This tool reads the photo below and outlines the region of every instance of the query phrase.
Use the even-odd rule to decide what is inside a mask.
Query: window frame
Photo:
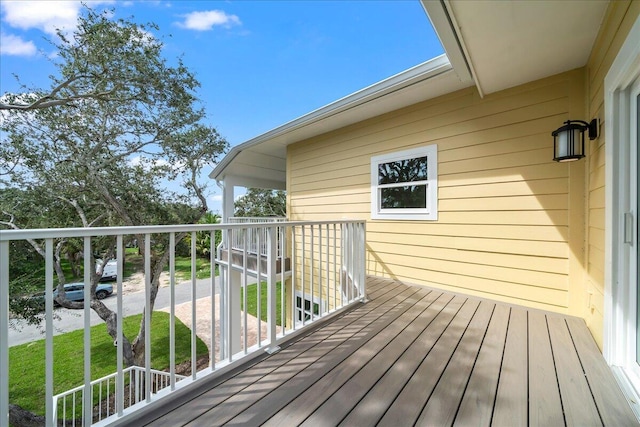
[[[371,157],[371,219],[399,220],[419,220],[436,221],[438,218],[438,197],[437,144],[431,144],[426,146],[379,155]],[[423,181],[419,181],[419,185],[426,185],[426,207],[422,208],[403,208],[383,209],[381,206],[381,188],[388,188],[387,185],[378,185],[378,167],[380,164],[403,160],[420,158],[427,157],[427,167],[428,175],[427,179]]]
[[[295,325],[302,325],[309,323],[318,318],[322,317],[324,312],[325,302],[319,298],[302,292],[296,289],[295,294],[294,319]],[[309,309],[305,308],[307,303],[309,303]],[[315,312],[317,307],[317,313]]]

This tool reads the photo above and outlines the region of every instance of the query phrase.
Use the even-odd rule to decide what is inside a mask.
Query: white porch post
[[[240,306],[241,308],[240,299],[241,301],[240,293],[242,286],[242,275],[240,271],[241,270],[230,268],[230,276],[229,274],[230,284],[229,288],[230,290],[230,327],[231,334],[229,340],[231,355],[238,353],[241,349],[240,331],[241,327],[241,313]]]
[[[240,351],[240,302],[241,276],[240,272],[233,269],[231,249],[233,230],[228,233],[222,233],[223,245],[229,251],[228,256],[228,267],[225,275],[221,270],[221,278],[227,280],[226,286],[221,285],[221,292],[228,291],[229,293],[228,297],[222,293],[220,301],[228,301],[228,304],[221,304],[220,310],[221,314],[220,318],[222,322],[228,321],[229,325],[221,325],[221,332],[230,336],[221,337],[221,341],[227,343],[227,348],[229,352],[228,357]],[[234,213],[234,191],[236,184],[236,180],[232,177],[226,175],[222,181],[218,181],[218,185],[222,190],[222,222],[227,223]]]
[[[234,215],[234,190],[236,185],[234,177],[225,176],[223,181],[217,181],[218,186],[222,189],[222,222],[224,223],[228,222],[228,219]]]

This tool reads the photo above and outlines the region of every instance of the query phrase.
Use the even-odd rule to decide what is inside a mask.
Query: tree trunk
[[[105,323],[108,332],[115,342],[117,341],[117,327],[118,315],[107,307],[102,301],[95,299],[91,299],[91,307]],[[123,357],[125,366],[129,367],[134,365],[136,361],[134,355],[133,346],[123,333]]]

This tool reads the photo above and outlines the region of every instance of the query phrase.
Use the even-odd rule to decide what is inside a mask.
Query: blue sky
[[[92,8],[114,8],[116,17],[130,17],[138,23],[156,22],[165,43],[164,53],[168,59],[182,56],[186,66],[195,73],[202,85],[199,95],[207,112],[207,123],[215,127],[232,145],[236,145],[338,99],[441,54],[443,50],[418,0],[366,1],[176,1],[88,1]],[[48,87],[47,76],[54,71],[47,58],[54,53],[44,37],[53,37],[53,28],[72,28],[80,9],[78,1],[2,1],[0,5],[0,94],[19,91],[19,86],[12,75],[18,75],[23,83],[32,87]],[[213,198],[212,210],[219,210]]]

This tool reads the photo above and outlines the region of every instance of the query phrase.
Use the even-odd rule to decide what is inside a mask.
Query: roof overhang
[[[584,66],[587,62],[608,6],[609,0],[592,0],[584,1],[566,0],[544,1],[448,0],[422,0],[423,5],[454,67],[458,72],[471,74],[481,96]]]
[[[475,84],[481,96],[580,67],[586,64],[607,8],[608,0],[505,1],[487,0],[422,0],[422,4],[447,53],[345,97],[265,133],[233,148],[214,169],[209,176],[218,181],[233,178],[234,185],[249,187],[286,189],[286,147],[291,144],[359,122],[407,106],[452,92]]]
[[[250,187],[284,189],[286,185],[286,147],[291,144],[377,116],[407,106],[473,85],[471,81],[461,81],[445,54],[431,60],[368,87],[300,117],[233,148],[214,169],[209,176],[218,181],[232,176],[234,185]]]

